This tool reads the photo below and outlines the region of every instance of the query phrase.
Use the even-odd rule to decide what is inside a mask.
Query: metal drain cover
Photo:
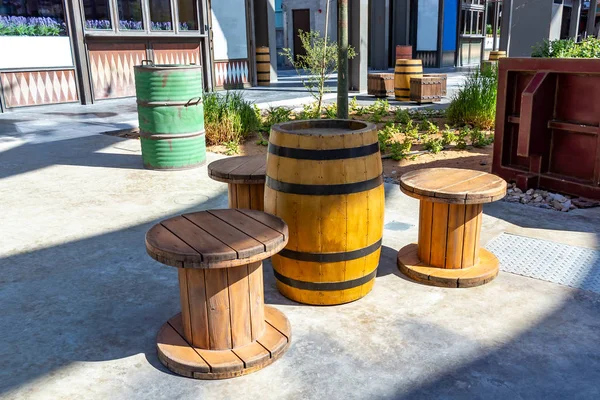
[[[600,293],[600,251],[582,247],[572,246],[544,240],[504,233],[488,243],[485,247],[496,255],[500,262],[500,270],[533,278]]]

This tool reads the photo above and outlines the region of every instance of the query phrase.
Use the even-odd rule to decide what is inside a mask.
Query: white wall
[[[18,36],[0,36],[0,69],[29,68],[73,67],[73,62],[71,51],[70,39],[66,36],[58,37],[40,37]]]
[[[211,2],[212,26],[214,53],[215,60],[220,60],[241,59],[248,58],[248,51],[247,30],[245,0],[218,0]]]

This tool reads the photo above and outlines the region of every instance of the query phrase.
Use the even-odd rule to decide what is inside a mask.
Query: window
[[[118,11],[119,19],[119,28],[122,30],[143,30],[144,28],[142,20],[142,11],[141,0],[117,0]]]
[[[202,0],[81,0],[83,4],[83,11],[85,18],[84,26],[87,32],[92,33],[100,31],[109,31],[113,34],[133,32],[156,33],[160,32],[169,33],[192,33],[198,35],[202,24],[200,24]],[[57,2],[61,5],[63,0],[0,0],[0,16],[3,8],[1,2],[9,2],[13,3],[30,1],[49,2]],[[2,23],[0,19],[0,35],[2,35]]]
[[[66,27],[64,20],[63,0],[12,0],[0,2],[0,36],[67,36]]]
[[[84,0],[83,3],[85,19],[85,28],[95,30],[111,30],[112,28],[110,13],[109,0]]]
[[[179,30],[183,31],[192,30],[198,30],[197,15],[198,17],[197,1],[183,0],[178,0],[179,20]]]
[[[168,31],[172,30],[171,5],[170,0],[149,0],[150,17],[151,25],[151,30],[164,30]]]

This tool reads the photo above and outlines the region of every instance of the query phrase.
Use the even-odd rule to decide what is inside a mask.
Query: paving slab
[[[278,362],[258,372],[228,381],[198,381],[173,375],[160,364],[155,353],[155,335],[162,324],[179,310],[177,271],[153,261],[145,252],[144,233],[157,221],[183,212],[226,207],[226,185],[209,179],[205,167],[177,172],[143,170],[138,141],[97,134],[84,134],[52,141],[22,143],[0,151],[0,196],[2,207],[2,239],[0,243],[0,354],[4,362],[0,372],[0,397],[7,399],[134,399],[162,398],[195,399],[360,399],[445,398],[528,399],[545,398],[591,399],[600,397],[600,294],[503,272],[491,284],[469,289],[449,289],[421,285],[402,276],[396,266],[396,252],[418,238],[418,201],[402,194],[396,185],[386,184],[386,212],[382,256],[373,292],[357,302],[333,307],[304,306],[288,300],[277,292],[270,263],[264,264],[265,301],[284,312],[292,323],[292,347]],[[504,232],[599,249],[600,213],[596,208],[563,213],[500,202],[484,206],[483,245]],[[208,161],[223,157],[209,152]]]

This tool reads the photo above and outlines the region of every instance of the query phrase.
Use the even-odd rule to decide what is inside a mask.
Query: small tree
[[[324,94],[330,90],[324,85],[332,74],[338,70],[338,50],[337,43],[330,41],[327,37],[321,36],[320,32],[316,31],[305,32],[299,29],[299,37],[303,47],[306,51],[306,55],[298,55],[294,56],[291,49],[285,48],[280,54],[288,59],[295,69],[308,92],[314,97],[317,103],[316,115],[321,116]],[[348,51],[348,59],[354,58],[355,54],[354,49],[350,47]]]

